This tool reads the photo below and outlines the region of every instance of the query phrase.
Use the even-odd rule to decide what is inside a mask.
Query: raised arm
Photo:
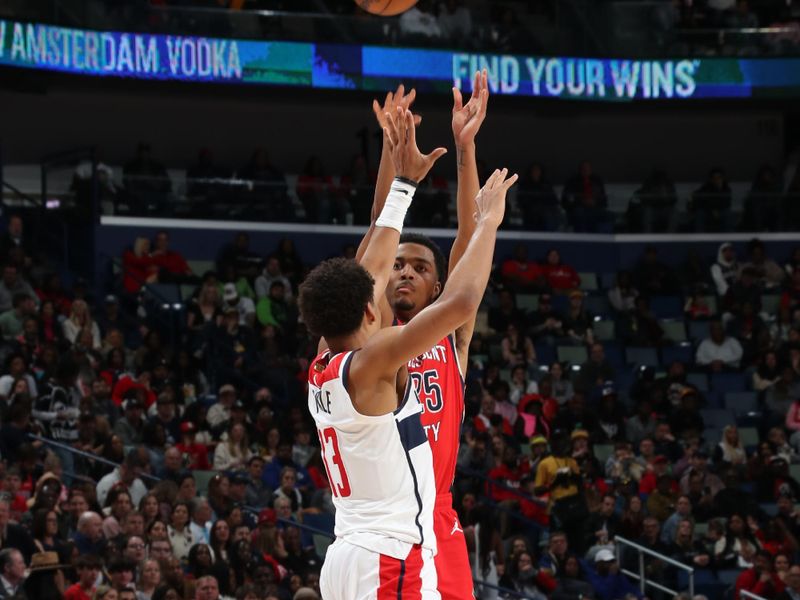
[[[362,256],[359,262],[372,276],[375,281],[374,291],[376,300],[385,299],[385,290],[395,259],[404,217],[419,181],[423,180],[436,161],[447,152],[445,148],[437,148],[427,155],[421,154],[416,143],[414,117],[410,111],[397,106],[394,115],[386,112],[385,119],[387,125],[384,129],[384,135],[389,151],[393,172],[397,172],[397,177],[393,179],[379,215],[376,219]]]
[[[383,133],[382,151],[378,170],[369,228],[357,249],[356,260],[360,261],[374,232],[376,222],[382,210],[396,173],[391,157],[391,150],[387,141],[386,131],[388,124],[386,114],[394,114],[398,107],[404,110],[408,110],[415,99],[416,93],[413,87],[407,95],[404,87],[401,83],[394,93],[388,91],[382,107],[377,100],[373,100],[373,112]],[[415,114],[414,119],[415,125],[420,125],[421,117]]]
[[[450,253],[449,267],[451,274],[461,259],[475,230],[476,224],[472,213],[474,209],[474,199],[480,187],[477,168],[475,138],[485,118],[489,96],[487,70],[475,73],[472,95],[467,104],[463,105],[461,93],[457,88],[452,88],[454,97],[452,126],[457,152],[457,207],[458,231]],[[477,307],[475,312],[456,327],[456,348],[462,368],[466,368],[469,349],[477,312]]]
[[[476,228],[463,256],[454,270],[442,296],[433,304],[422,311],[407,325],[382,330],[370,339],[352,361],[351,377],[367,386],[378,381],[393,382],[399,368],[413,358],[423,353],[455,328],[477,310],[485,291],[492,264],[497,229],[504,218],[506,192],[517,179],[516,175],[506,179],[508,170],[494,172],[476,198],[473,206],[476,222]]]

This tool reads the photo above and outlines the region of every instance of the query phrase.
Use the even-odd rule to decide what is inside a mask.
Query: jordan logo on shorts
[[[463,529],[460,528],[457,518],[454,521],[454,526],[451,532],[451,536],[455,534],[455,533],[459,531],[463,533]]]

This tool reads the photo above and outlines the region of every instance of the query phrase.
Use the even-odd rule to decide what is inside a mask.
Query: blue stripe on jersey
[[[424,429],[421,423],[421,413],[418,412],[396,422],[400,436],[401,442],[407,454],[415,448],[427,442],[427,437]]]
[[[347,392],[348,388],[347,385],[348,381],[350,365],[352,359],[354,355],[357,350],[351,352],[345,359],[342,368],[342,385]]]
[[[458,355],[455,342],[455,334],[451,334],[447,336],[450,347],[452,351],[454,360],[456,361],[457,366],[459,364],[458,359]],[[458,370],[459,374],[459,378],[461,382],[462,386],[462,392],[466,393],[465,392],[466,384],[462,373],[460,367]]]
[[[415,497],[418,505],[418,511],[415,517],[415,523],[418,528],[420,536],[420,544],[424,544],[424,536],[423,529],[420,522],[420,517],[423,509],[423,505],[419,489],[418,479],[411,459],[409,447],[404,439],[404,428],[403,423],[408,423],[407,435],[411,435],[415,440],[421,434],[422,443],[427,443],[427,437],[422,427],[419,413],[400,421],[396,421],[398,430],[413,480]],[[418,442],[414,447],[422,445]],[[414,432],[414,429],[418,430],[418,434]],[[417,424],[410,423],[412,420]]]

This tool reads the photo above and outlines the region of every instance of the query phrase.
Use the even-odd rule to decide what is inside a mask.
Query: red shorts
[[[452,494],[442,494],[437,496],[434,514],[434,530],[437,542],[437,554],[435,558],[435,564],[438,582],[438,587],[442,600],[468,600],[473,598],[473,582],[464,533],[455,511],[452,506]]]

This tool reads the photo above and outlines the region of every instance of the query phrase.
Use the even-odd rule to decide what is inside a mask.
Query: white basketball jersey
[[[380,416],[366,416],[357,412],[346,389],[348,370],[354,351],[332,355],[326,351],[315,359],[309,368],[309,386],[308,407],[316,422],[323,461],[330,484],[335,508],[335,534],[339,538],[378,553],[405,561],[414,544],[420,544],[436,553],[436,542],[433,530],[433,509],[435,501],[435,485],[431,450],[420,419],[422,408],[410,379],[402,404],[395,412]]]

